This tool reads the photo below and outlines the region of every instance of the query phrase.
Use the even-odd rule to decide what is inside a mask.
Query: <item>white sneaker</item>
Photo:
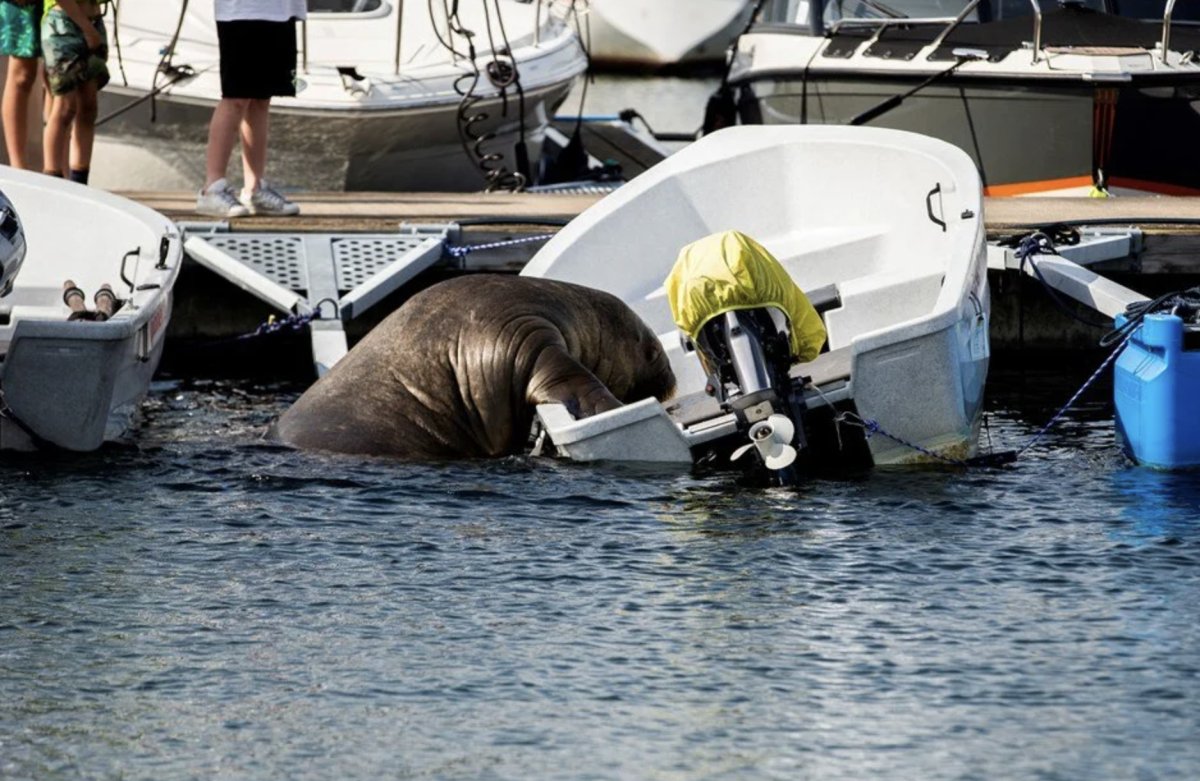
[[[240,203],[226,179],[221,178],[208,187],[200,191],[197,197],[196,211],[201,214],[218,217],[242,217],[250,214],[249,209]]]
[[[290,216],[299,214],[300,210],[299,206],[291,201],[274,189],[266,181],[261,181],[258,189],[249,194],[244,188],[241,193],[241,203],[245,205],[251,213],[257,215]]]

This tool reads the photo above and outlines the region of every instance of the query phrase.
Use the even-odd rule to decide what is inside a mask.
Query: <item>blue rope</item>
[[[971,465],[966,461],[946,456],[899,437],[887,431],[874,419],[866,418],[851,412],[842,412],[837,417],[837,421],[861,427],[865,430],[868,439],[876,433],[899,444],[914,450],[934,459],[957,466],[966,467]]]
[[[1096,381],[1118,356],[1137,331],[1127,334],[1084,383],[1052,417],[1024,446],[1014,452],[1008,451],[1009,457],[996,458],[984,456],[969,461],[956,459],[940,454],[897,436],[887,431],[875,420],[861,416],[851,412],[841,412],[836,419],[838,423],[843,422],[863,428],[868,439],[875,434],[881,435],[897,443],[937,460],[958,466],[967,467],[978,465],[989,465],[1014,461],[1036,445],[1062,418],[1066,413]]]
[[[272,315],[252,332],[235,337],[234,341],[246,340],[276,333],[285,330],[297,331],[315,320],[324,319],[322,315],[322,307],[327,303],[332,304],[336,310],[337,302],[330,297],[318,302],[311,312],[303,314],[295,314],[279,319]]]
[[[1095,371],[1057,412],[1026,444],[1017,451],[1017,456],[1020,456],[1037,444],[1041,439],[1065,414],[1092,385],[1119,355],[1137,331],[1131,331],[1123,338]]]
[[[1111,328],[1111,322],[1097,322],[1081,316],[1075,312],[1062,296],[1046,279],[1034,256],[1041,254],[1061,257],[1050,236],[1040,231],[1030,234],[1020,239],[1014,251],[1014,255],[1020,261],[1019,272],[1022,276],[1027,263],[1055,306],[1065,315],[1088,326],[1098,328]]]
[[[507,247],[548,240],[556,234],[544,234],[486,243],[470,245],[446,245],[446,252],[452,257],[460,259],[464,258],[472,252]]]
[[[968,467],[980,464],[994,464],[1014,461],[1035,446],[1062,418],[1066,413],[1095,382],[1119,355],[1136,332],[1135,328],[1125,333],[1116,346],[1086,381],[1033,437],[1017,451],[980,457],[967,461],[952,458],[935,452],[888,432],[875,420],[849,412],[841,412],[835,420],[864,428],[868,439],[876,433],[897,443],[937,460],[958,466]],[[1036,232],[1021,239],[1015,251],[1016,257],[1021,261],[1022,272],[1027,261],[1039,279],[1053,296],[1056,292],[1047,283],[1033,258],[1037,254],[1059,255],[1051,238],[1042,232]]]

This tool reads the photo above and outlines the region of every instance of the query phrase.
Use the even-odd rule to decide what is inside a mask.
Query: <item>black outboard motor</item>
[[[787,317],[781,310],[771,307],[728,311],[707,322],[701,329],[696,347],[708,379],[707,391],[737,418],[739,431],[744,432],[750,441],[733,452],[730,460],[737,460],[756,448],[764,465],[786,482],[791,479],[790,468],[805,444],[792,396],[790,334]]]
[[[731,454],[734,461],[755,450],[755,457],[742,462],[753,471],[767,470],[773,480],[792,481],[791,467],[806,444],[801,417],[804,405],[788,372],[795,363],[813,361],[828,338],[821,317],[785,268],[766,248],[744,233],[732,229],[708,235],[682,248],[664,286],[675,324],[684,336],[684,350],[697,352],[707,379],[706,391],[719,402],[723,412],[734,414],[741,445]]]

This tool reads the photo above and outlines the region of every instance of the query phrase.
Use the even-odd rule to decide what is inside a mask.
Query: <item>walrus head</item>
[[[627,403],[653,396],[660,401],[665,401],[673,396],[676,388],[676,381],[667,354],[657,336],[643,325],[645,335],[639,340],[638,349],[641,355],[641,363],[633,373],[633,381],[628,391],[624,394],[613,392],[622,402]]]
[[[676,382],[668,357],[658,337],[630,307],[614,296],[598,291],[588,291],[592,298],[591,305],[599,320],[594,349],[582,351],[590,354],[590,360],[584,360],[596,376],[621,403],[631,403],[651,396],[663,402],[674,394]]]

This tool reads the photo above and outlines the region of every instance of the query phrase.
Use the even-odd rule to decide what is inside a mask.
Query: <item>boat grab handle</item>
[[[1165,6],[1164,12],[1161,44],[1160,59],[1163,64],[1166,64],[1170,41],[1172,18],[1176,0],[1168,0]]]
[[[1041,8],[1038,0],[1030,0],[1033,11],[1034,19],[1034,34],[1032,64],[1038,64],[1042,48],[1042,28],[1043,20]]]
[[[944,205],[941,198],[941,186],[939,181],[932,190],[930,190],[926,197],[926,201],[927,213],[930,220],[941,227],[942,232],[947,232],[947,223],[934,214],[933,205],[933,199],[934,195],[938,195],[939,209],[944,215]]]

